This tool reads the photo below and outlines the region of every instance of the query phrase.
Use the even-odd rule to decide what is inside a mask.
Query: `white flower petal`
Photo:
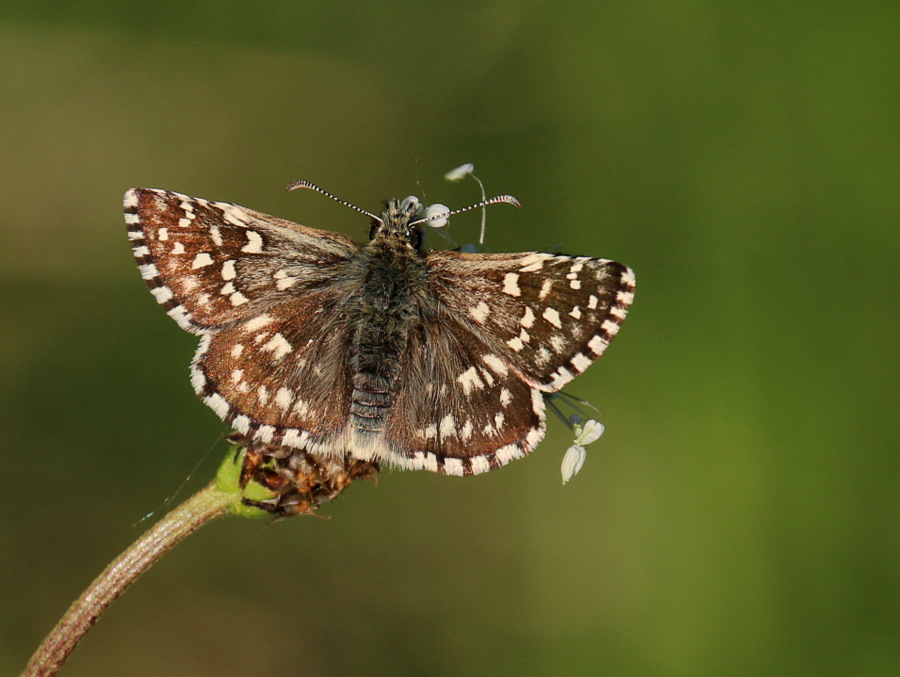
[[[574,443],[581,445],[587,445],[597,440],[603,433],[605,429],[603,424],[593,419],[588,419],[583,426],[577,425],[575,427],[576,437]]]
[[[561,466],[562,484],[566,483],[579,472],[583,465],[586,457],[586,451],[584,447],[576,444],[569,447],[564,456]]]
[[[420,201],[417,196],[411,195],[404,198],[401,202],[401,208],[405,210],[409,208],[410,206],[414,206],[417,213],[421,211],[421,205]]]
[[[475,166],[471,163],[466,163],[451,170],[444,175],[445,180],[452,181],[459,181],[469,174],[473,172]]]
[[[436,228],[442,227],[446,225],[448,221],[447,215],[450,211],[449,207],[440,203],[436,203],[427,207],[424,213],[423,220],[430,226]]]

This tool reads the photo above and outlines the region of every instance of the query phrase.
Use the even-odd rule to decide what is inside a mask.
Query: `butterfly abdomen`
[[[408,247],[392,238],[389,242],[377,240],[361,255],[365,262],[359,295],[350,313],[350,320],[354,327],[350,346],[351,354],[350,361],[352,389],[350,410],[352,427],[360,432],[377,433],[383,432],[388,414],[394,399],[400,374],[401,358],[407,345],[410,327],[416,315],[417,298],[426,287],[427,272],[421,256]]]

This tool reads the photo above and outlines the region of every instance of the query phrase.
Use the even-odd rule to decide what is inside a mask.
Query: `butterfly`
[[[307,227],[239,206],[156,189],[134,188],[124,194],[125,219],[136,262],[151,293],[181,328],[201,337],[191,365],[191,382],[198,396],[224,421],[251,440],[322,456],[377,461],[405,469],[425,469],[451,475],[471,475],[499,467],[532,451],[546,434],[544,395],[558,391],[602,354],[619,329],[634,298],[635,276],[628,266],[606,259],[535,252],[495,254],[424,249],[422,208],[416,199],[388,200],[380,217],[356,208],[371,218],[370,242],[362,247],[345,235]],[[290,186],[310,188],[335,197],[303,180]],[[507,195],[492,200],[517,203]]]

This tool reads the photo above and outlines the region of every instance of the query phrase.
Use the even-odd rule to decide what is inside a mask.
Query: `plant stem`
[[[169,513],[147,531],[104,570],[72,605],[30,659],[22,677],[53,677],[84,635],[108,607],[132,583],[168,551],[204,524],[225,513],[236,499],[234,494],[223,492],[212,482]]]

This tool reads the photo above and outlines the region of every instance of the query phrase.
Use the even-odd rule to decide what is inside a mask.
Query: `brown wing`
[[[229,203],[212,201],[155,189],[131,189],[124,195],[125,217],[134,254],[143,278],[157,300],[184,330],[200,334],[210,329],[254,316],[272,304],[291,297],[304,289],[317,287],[335,275],[335,267],[344,265],[358,250],[357,245],[344,235],[309,228]]]
[[[583,371],[605,350],[623,322],[634,295],[634,274],[627,266],[610,260],[535,253],[507,254],[468,254],[453,252],[436,252],[427,257],[433,269],[433,292],[440,302],[490,349],[480,360],[486,364],[498,360],[528,383],[545,392],[556,392]]]
[[[351,387],[348,371],[350,329],[336,309],[341,297],[339,289],[332,287],[310,292],[272,307],[264,312],[203,338],[192,365],[192,382],[197,393],[218,415],[240,432],[269,443],[331,452],[335,439],[347,426]]]

